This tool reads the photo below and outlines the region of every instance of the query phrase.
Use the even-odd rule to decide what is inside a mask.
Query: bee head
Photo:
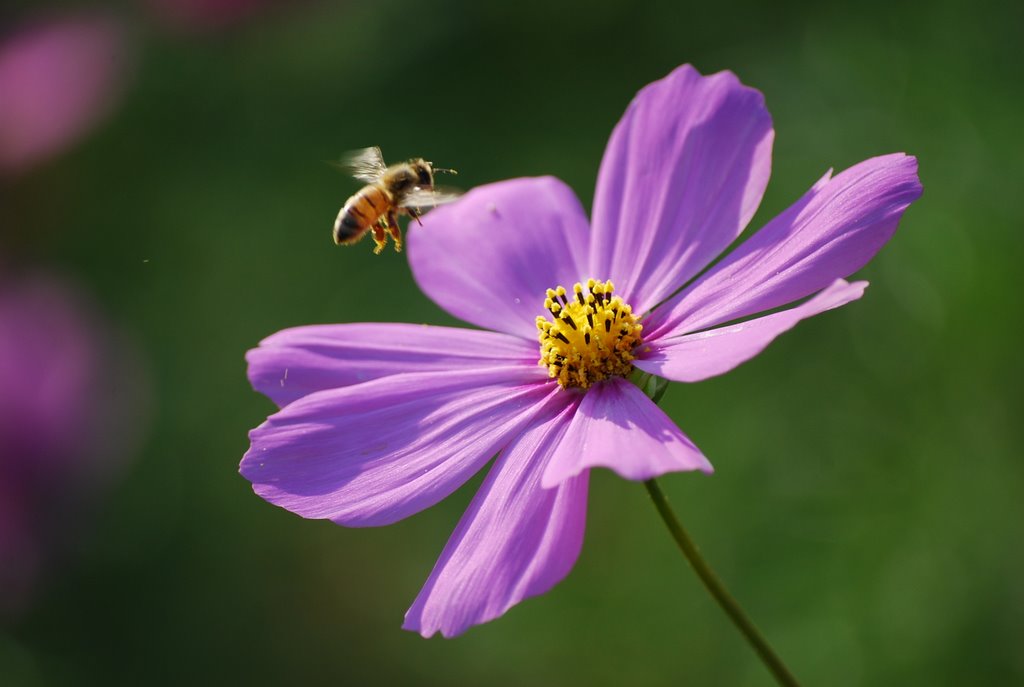
[[[410,164],[414,171],[417,177],[416,185],[422,188],[432,188],[434,184],[432,167],[431,163],[426,161],[421,158],[410,160]]]

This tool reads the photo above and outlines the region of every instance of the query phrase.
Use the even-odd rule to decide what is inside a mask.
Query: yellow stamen
[[[537,321],[541,351],[540,365],[548,368],[550,377],[556,379],[562,388],[574,387],[586,389],[593,384],[614,376],[627,376],[632,370],[633,350],[641,341],[642,326],[633,314],[629,305],[613,294],[614,287],[611,281],[601,282],[589,278],[585,287],[578,283],[574,285],[571,294],[562,286],[547,290],[544,306],[551,314],[551,320],[539,315]]]

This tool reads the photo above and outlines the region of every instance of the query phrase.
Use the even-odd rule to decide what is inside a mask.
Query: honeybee
[[[367,184],[348,199],[339,213],[334,224],[333,235],[336,244],[354,244],[372,229],[375,244],[374,253],[379,255],[386,245],[388,234],[393,238],[396,251],[401,251],[402,236],[398,221],[399,214],[406,214],[419,222],[423,209],[453,201],[460,195],[454,191],[434,189],[434,172],[456,174],[455,170],[437,168],[423,158],[416,158],[386,167],[379,147],[372,147],[352,152],[344,159],[342,165],[357,179]]]

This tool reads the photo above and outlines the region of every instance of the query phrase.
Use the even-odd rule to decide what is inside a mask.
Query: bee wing
[[[452,202],[459,198],[463,193],[455,189],[443,188],[428,189],[417,187],[412,190],[404,194],[398,205],[401,207],[424,208],[445,204]]]
[[[365,183],[374,183],[382,177],[386,169],[381,150],[377,147],[371,147],[353,151],[343,155],[339,166],[357,179]]]

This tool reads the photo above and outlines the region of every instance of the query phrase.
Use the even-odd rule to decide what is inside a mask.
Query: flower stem
[[[774,651],[719,578],[700,554],[699,550],[679,521],[655,479],[651,479],[644,482],[650,497],[672,536],[689,563],[710,593],[744,636],[779,684],[788,687],[798,687],[797,680]]]

